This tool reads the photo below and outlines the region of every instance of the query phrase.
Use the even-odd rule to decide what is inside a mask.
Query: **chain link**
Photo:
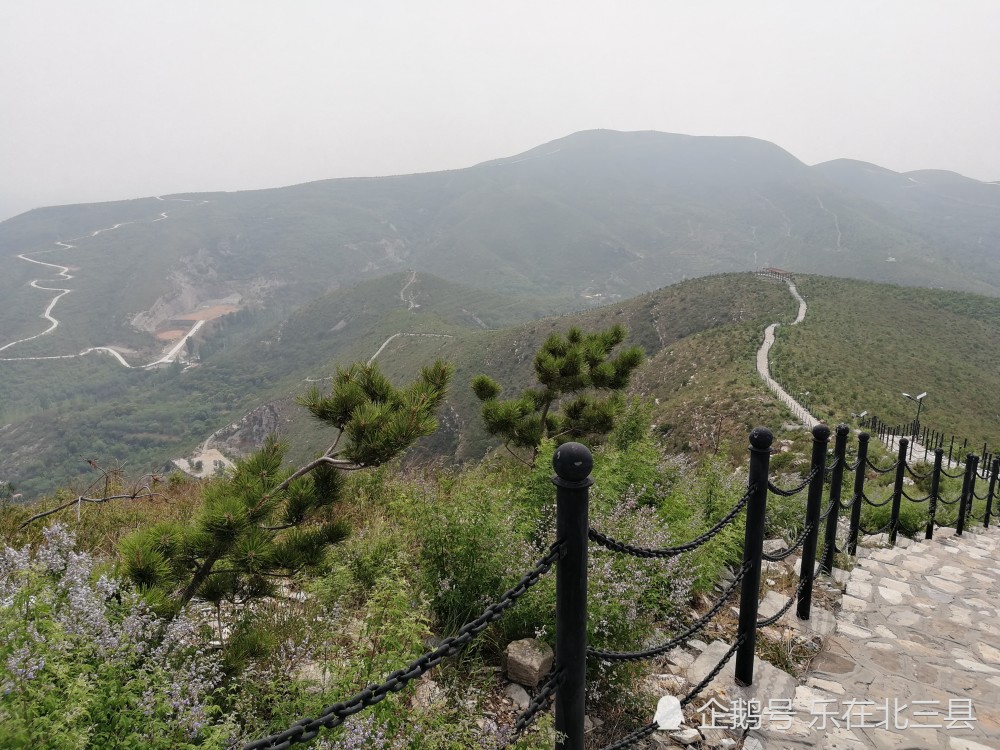
[[[905,490],[906,489],[901,489],[901,495],[911,502],[916,503],[922,503],[927,501],[933,496],[929,494],[923,498],[917,499],[910,496]]]
[[[819,518],[819,522],[825,521],[831,513],[835,507],[839,507],[839,500],[837,504],[830,503],[827,508],[822,514]]]
[[[893,500],[891,495],[885,500],[877,503],[870,500],[863,492],[862,497],[864,502],[870,506],[875,508],[882,507],[886,505]]]
[[[923,474],[919,474],[913,471],[913,470],[907,462],[904,467],[916,481],[921,481],[932,477],[933,471]]]
[[[713,670],[680,701],[681,708],[685,707],[696,698],[705,687],[713,681],[724,668],[745,640],[745,635],[740,635]]]
[[[772,482],[768,481],[768,490],[779,496],[788,497],[796,495],[803,491],[811,482],[816,475],[818,469],[813,469],[801,484],[793,489],[785,490],[777,487]]]
[[[529,704],[527,708],[516,720],[514,730],[515,737],[524,731],[532,722],[538,713],[545,710],[551,703],[560,685],[564,682],[565,676],[564,670],[557,667],[554,674],[542,687]]]
[[[614,551],[641,558],[669,558],[698,548],[712,539],[734,520],[747,504],[755,488],[751,487],[731,511],[712,528],[688,543],[672,547],[656,549],[642,548],[623,543],[605,535],[592,528],[588,532],[589,538],[596,543]]]
[[[805,587],[805,579],[800,578],[799,583],[795,590],[786,604],[775,614],[762,620],[756,621],[756,628],[762,628],[773,624],[782,618],[799,598]]]
[[[866,465],[878,474],[886,474],[891,472],[897,469],[899,464],[898,460],[888,467],[884,468],[880,468],[873,463],[870,459],[866,459]]]
[[[937,499],[941,504],[946,505],[953,505],[960,502],[962,498],[961,495],[953,500],[946,500],[942,497],[939,496]]]
[[[762,552],[762,558],[767,561],[772,562],[780,562],[788,557],[800,547],[813,529],[812,523],[806,525],[802,533],[793,545],[777,553],[771,554]]]
[[[883,533],[889,529],[892,524],[892,519],[879,529],[875,530],[869,530],[865,528],[859,524],[859,530],[865,535],[870,536],[879,534]]]
[[[942,469],[941,474],[949,478],[956,479],[964,477],[964,471],[952,474]]]
[[[750,568],[750,562],[742,565],[732,581],[712,607],[682,633],[665,643],[647,650],[635,652],[617,652],[588,648],[586,655],[610,662],[637,661],[653,658],[667,652],[688,640],[696,634],[721,610]]]
[[[857,499],[856,493],[846,504],[842,501],[838,501],[841,509],[844,510],[851,510],[856,499]]]
[[[652,722],[620,740],[612,745],[607,746],[602,750],[623,750],[650,736],[659,730],[659,726],[656,722]]]
[[[340,725],[348,717],[380,702],[391,693],[400,691],[410,682],[462,650],[491,623],[495,621],[546,574],[562,555],[565,543],[560,540],[551,546],[548,554],[512,588],[507,591],[493,604],[486,608],[479,617],[463,626],[455,636],[445,639],[437,648],[413,661],[406,667],[392,673],[380,685],[370,685],[350,699],[330,706],[316,719],[303,718],[284,731],[247,744],[242,750],[285,750],[293,744],[310,741],[318,735],[320,728],[332,729]]]

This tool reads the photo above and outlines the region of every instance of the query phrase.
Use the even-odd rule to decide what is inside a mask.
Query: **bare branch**
[[[534,464],[519,456],[511,449],[507,443],[504,443],[504,448],[516,459],[530,468],[534,469]]]
[[[127,494],[122,494],[99,498],[92,498],[81,495],[55,508],[36,514],[20,524],[19,528],[22,529],[31,523],[59,512],[73,506],[83,502],[98,504],[102,504],[113,500],[126,499],[152,498],[163,496],[159,493],[153,493],[148,491],[149,487],[142,487],[145,492],[139,491]]]

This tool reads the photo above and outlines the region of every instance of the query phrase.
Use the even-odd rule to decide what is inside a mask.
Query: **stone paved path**
[[[950,528],[937,531],[934,540],[900,548],[873,550],[861,556],[848,579],[833,633],[826,640],[808,675],[796,689],[792,709],[784,719],[769,707],[763,695],[763,730],[753,733],[764,750],[819,748],[826,750],[984,750],[1000,750],[1000,530],[975,528],[958,538]]]

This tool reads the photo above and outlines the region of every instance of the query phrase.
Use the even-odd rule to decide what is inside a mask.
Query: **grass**
[[[992,398],[1000,386],[1000,374],[995,361],[996,342],[1000,339],[1000,300],[937,290],[923,290],[820,277],[801,277],[797,285],[810,307],[804,323],[778,328],[777,342],[772,351],[772,371],[791,393],[809,391],[808,404],[814,414],[831,422],[851,421],[850,414],[868,411],[890,424],[910,422],[914,417],[913,404],[902,396],[902,392],[928,392],[921,416],[922,424],[968,439],[973,446],[1000,445],[1000,418]]]

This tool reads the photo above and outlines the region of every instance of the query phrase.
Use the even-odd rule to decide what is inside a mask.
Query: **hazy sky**
[[[262,188],[332,177],[407,173],[459,167],[515,153],[583,129],[656,130],[703,135],[749,135],[773,141],[809,164],[846,156],[896,169],[947,168],[982,180],[1000,180],[1000,4],[995,0],[696,1],[470,0],[0,0],[0,220],[35,206],[129,198],[173,192]]]

